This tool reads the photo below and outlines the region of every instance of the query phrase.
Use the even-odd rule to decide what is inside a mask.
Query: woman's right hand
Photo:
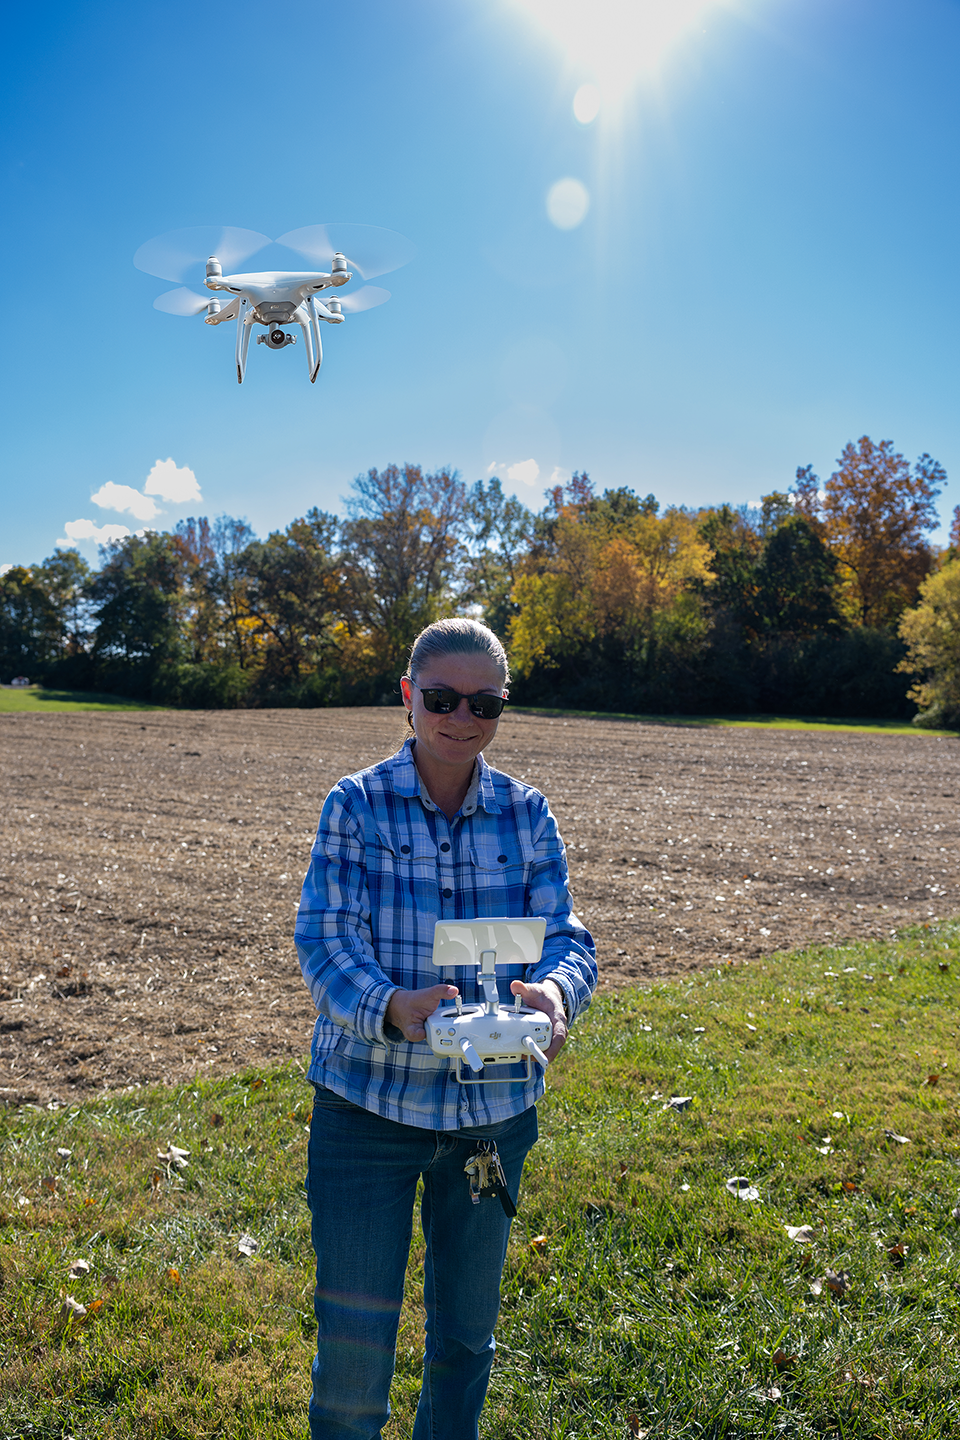
[[[405,1039],[412,1042],[424,1040],[426,1034],[424,1022],[443,1001],[453,999],[458,993],[457,987],[447,984],[439,984],[426,989],[410,990],[397,988],[393,993],[387,1006],[386,1021],[401,1031]]]

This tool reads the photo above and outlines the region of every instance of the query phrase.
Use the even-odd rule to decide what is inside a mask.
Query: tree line
[[[207,707],[395,703],[408,645],[421,627],[443,614],[476,614],[505,638],[511,656],[513,700],[531,705],[640,713],[771,712],[890,717],[920,714],[931,723],[960,725],[960,505],[945,553],[930,546],[945,470],[927,454],[911,466],[889,441],[848,443],[825,483],[803,466],[788,491],[772,491],[756,506],[668,507],[625,486],[599,494],[585,472],[550,490],[537,513],[505,493],[497,478],[467,486],[455,470],[391,465],[356,478],[341,517],[315,508],[261,540],[241,518],[187,518],[169,532],[148,531],[102,546],[100,568],[92,570],[75,550],[59,550],[42,564],[11,567],[0,580],[0,676],[26,675],[47,685],[139,696],[170,704]]]

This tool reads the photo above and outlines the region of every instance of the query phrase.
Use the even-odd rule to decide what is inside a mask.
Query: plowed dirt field
[[[337,778],[385,756],[405,733],[399,709],[31,714],[0,715],[0,1102],[63,1102],[94,1091],[227,1071],[286,1055],[306,1056],[313,1015],[291,940],[297,898],[323,795]],[[896,927],[960,912],[960,741],[929,736],[711,729],[508,714],[488,755],[490,762],[545,790],[569,848],[574,904],[597,938],[602,984],[610,987],[820,941],[890,934]]]

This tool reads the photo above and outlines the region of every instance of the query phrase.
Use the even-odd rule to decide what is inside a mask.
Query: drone
[[[217,325],[237,319],[235,359],[238,384],[243,382],[253,326],[264,326],[266,333],[257,335],[257,342],[278,351],[296,343],[297,336],[284,327],[298,325],[302,333],[310,381],[315,384],[323,359],[320,324],[342,325],[346,315],[376,307],[390,298],[390,291],[367,284],[345,295],[340,293],[358,273],[363,281],[401,267],[412,257],[413,247],[403,236],[380,227],[352,224],[330,224],[303,227],[286,233],[274,241],[264,234],[234,227],[196,227],[169,232],[142,245],[133,257],[136,268],[162,279],[201,281],[209,293],[206,297],[182,285],[157,297],[153,308],[179,316],[205,315],[205,325]],[[321,270],[271,270],[233,274],[232,268],[274,243],[328,268]],[[321,292],[335,292],[321,300]]]

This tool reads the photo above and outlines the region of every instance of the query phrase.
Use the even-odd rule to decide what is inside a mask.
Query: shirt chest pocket
[[[427,883],[435,888],[437,881],[437,848],[428,836],[410,835],[397,835],[378,830],[373,847],[368,845],[367,856],[368,873],[371,884],[387,887],[416,888]]]
[[[520,916],[525,913],[526,890],[531,865],[534,858],[531,848],[515,839],[509,841],[475,842],[468,847],[469,867],[478,898],[485,895],[488,903],[483,905],[483,913]]]

